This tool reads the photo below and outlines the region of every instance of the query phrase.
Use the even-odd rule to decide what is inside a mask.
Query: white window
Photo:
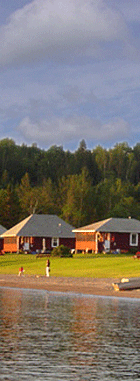
[[[130,233],[130,245],[133,246],[137,246],[138,244],[138,233]]]
[[[55,237],[53,237],[52,240],[52,247],[56,247],[59,246],[59,238]]]

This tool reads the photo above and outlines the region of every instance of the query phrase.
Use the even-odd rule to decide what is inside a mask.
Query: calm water
[[[35,380],[54,381],[80,381],[91,380],[109,381],[124,380],[140,380],[140,300],[109,298],[66,294],[52,293],[41,291],[19,290],[7,289],[0,288],[0,380],[11,380],[15,381],[20,380],[37,381]]]

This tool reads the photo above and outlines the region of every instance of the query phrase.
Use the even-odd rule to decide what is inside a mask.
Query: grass
[[[116,255],[112,254],[88,255],[76,254],[71,258],[49,258],[51,266],[50,267],[52,276],[69,277],[82,277],[105,278],[113,278],[132,277],[136,277],[140,276],[140,260],[136,259],[136,260],[133,259],[133,255],[128,254],[126,255],[122,254]],[[4,256],[0,256],[0,274],[18,274],[19,267],[23,266],[25,270],[25,274],[32,275],[45,275],[45,267],[47,258],[38,258],[34,255],[24,254],[5,254]]]

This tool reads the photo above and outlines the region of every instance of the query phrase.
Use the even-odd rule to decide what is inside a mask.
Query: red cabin
[[[127,218],[129,219],[119,218],[110,218],[82,227],[72,230],[76,235],[76,251],[81,251],[86,252],[91,251],[96,253],[103,252],[128,252],[133,249],[140,250],[140,221],[135,219]]]
[[[3,248],[5,252],[18,252],[22,251],[27,252],[33,252],[31,253],[50,251],[54,248],[62,244],[70,248],[71,249],[75,249],[75,235],[72,231],[73,227],[55,215],[47,215],[43,214],[41,215],[37,214],[33,214],[28,217],[10,229],[5,232],[2,236],[4,242],[3,244]]]

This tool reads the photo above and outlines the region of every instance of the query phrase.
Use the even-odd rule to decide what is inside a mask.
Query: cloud
[[[0,42],[1,46],[0,63],[1,70],[0,79],[1,88],[0,113],[1,132],[11,136],[14,140],[31,144],[35,141],[42,147],[54,144],[74,145],[83,138],[92,144],[104,144],[108,146],[122,140],[131,142],[139,138],[139,96],[140,92],[139,35],[140,5],[137,0],[123,0],[119,0],[115,2],[108,0],[15,0],[6,14],[10,14],[12,8],[22,7],[15,11],[11,15],[0,28]]]
[[[32,122],[28,116],[22,120],[17,128],[17,130],[23,137],[25,141],[29,144],[36,141],[42,146],[48,146],[56,144],[60,145],[62,144],[67,145],[71,140],[76,142],[80,139],[83,138],[87,141],[96,143],[115,142],[119,140],[126,139],[129,135],[129,124],[122,119],[116,119],[103,124],[98,120],[93,119],[86,116],[81,117],[75,116],[76,117],[62,118],[52,118],[50,121],[46,120],[42,120],[39,122]]]
[[[117,41],[124,41],[127,35],[127,28],[120,12],[108,6],[105,0],[76,0],[35,0],[22,8],[14,12],[8,20],[6,25],[1,26],[0,31],[0,43],[1,47],[0,64],[2,66],[13,64],[28,64],[36,60],[40,61],[43,59],[59,61],[63,63],[63,61],[72,61],[77,57],[100,57],[104,53],[110,54],[110,43]],[[103,44],[106,44],[106,49],[104,49]]]

